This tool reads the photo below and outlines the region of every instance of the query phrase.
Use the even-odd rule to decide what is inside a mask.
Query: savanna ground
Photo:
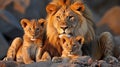
[[[10,44],[15,37],[20,36],[20,38],[23,34],[23,31],[19,23],[19,22],[22,18],[26,18],[30,19],[34,18],[38,19],[39,18],[45,18],[46,16],[46,12],[45,7],[50,0],[0,0],[0,60],[2,60],[6,55],[7,49],[9,48]],[[97,0],[93,1],[89,0],[85,0],[85,2],[90,8],[93,14],[94,20],[97,26],[97,30],[96,28],[97,34],[99,34],[104,31],[108,31],[112,33],[115,39],[115,44],[120,45],[120,27],[119,29],[120,23],[120,9],[119,4],[120,6],[120,1],[118,0],[114,0],[114,3],[113,0]],[[57,67],[76,67],[95,67],[118,67],[120,66],[120,58],[118,58],[119,62],[119,63],[113,63],[109,64],[102,60],[97,61],[89,63],[83,62],[76,64],[62,63],[58,63],[46,62],[35,63],[27,65],[20,65],[15,62],[7,62],[1,61],[0,63],[0,67],[14,67],[18,66],[23,67]],[[115,7],[116,6],[118,7]]]

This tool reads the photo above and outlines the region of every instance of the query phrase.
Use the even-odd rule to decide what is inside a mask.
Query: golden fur
[[[31,20],[26,19],[22,19],[21,22],[22,27],[23,27],[24,32],[23,41],[20,37],[15,39],[12,43],[8,51],[7,56],[9,59],[9,56],[13,56],[11,58],[15,59],[15,55],[16,57],[16,61],[22,63],[29,64],[35,61],[39,61],[40,60],[41,52],[40,54],[43,44],[43,38],[45,31],[45,23],[46,21],[44,19],[36,20],[35,19]]]
[[[98,38],[96,37],[95,30],[95,25],[93,21],[92,22],[92,17],[91,13],[88,8],[83,2],[82,0],[53,0],[52,2],[47,5],[46,9],[48,14],[47,19],[47,29],[46,27],[48,41],[49,45],[48,46],[51,46],[55,49],[51,50],[47,50],[52,53],[53,53],[52,56],[60,56],[62,53],[62,49],[60,44],[60,40],[59,38],[64,35],[68,37],[75,36],[83,36],[85,39],[85,48],[84,45],[82,49],[84,54],[83,55],[85,54],[94,56],[95,59],[101,59],[103,57],[107,58],[106,57],[110,56],[114,57],[112,56],[112,52],[114,45],[112,42],[109,46],[109,43],[111,42],[106,41],[108,40],[113,42],[111,38],[110,40],[111,36],[110,33],[104,34],[104,33]],[[101,48],[98,50],[100,55],[99,57],[96,57],[97,54],[95,53],[90,53],[93,52],[92,49],[96,49],[97,48]],[[58,52],[59,54],[60,55],[55,55],[55,53],[51,51],[55,50],[57,54]],[[95,41],[98,40],[98,41],[95,45],[94,42]],[[92,46],[99,45],[95,47],[93,47],[95,48],[91,47],[92,44]],[[105,40],[100,40],[103,38],[107,39]],[[116,59],[112,58],[112,59],[116,61]],[[103,46],[104,48],[102,49],[101,47]],[[102,50],[104,49],[105,51]],[[48,47],[50,48],[52,47]],[[87,48],[87,52],[86,50]],[[112,47],[109,47],[110,46]]]
[[[3,60],[8,61],[14,61],[16,57],[16,54],[18,50],[22,44],[23,42],[22,38],[18,37],[16,37],[13,41],[11,45],[8,50],[7,54],[7,58],[6,56]]]
[[[82,48],[84,42],[84,38],[81,36],[73,37],[69,37],[71,38],[64,36],[62,36],[62,38],[60,40],[62,48],[63,48],[62,55],[61,57],[55,57],[51,60],[54,62],[60,62],[60,59],[62,61],[66,59],[63,58],[68,58],[68,60],[68,61],[73,59],[78,58],[82,56],[82,52],[81,48]],[[66,61],[67,61],[67,60],[66,60]]]
[[[70,36],[77,36],[79,35],[84,36],[84,37],[86,41],[84,42],[88,43],[92,41],[95,37],[95,33],[93,27],[94,29],[94,24],[92,20],[91,15],[88,8],[86,7],[82,1],[76,1],[71,3],[70,1],[71,4],[67,3],[68,4],[62,4],[65,3],[61,0],[60,3],[59,1],[55,0],[57,1],[54,1],[47,5],[46,9],[48,14],[47,19],[47,29],[46,27],[48,41],[50,44],[50,45],[54,46],[54,49],[58,51],[59,55],[59,57],[62,53],[62,49],[60,45],[59,44],[59,37],[60,37],[64,34],[69,37]],[[58,1],[59,3],[58,5]]]
[[[84,42],[84,38],[82,36],[78,36],[75,38],[76,37],[71,37],[69,38],[65,36],[64,35],[61,39],[61,44],[63,49],[62,54],[61,58],[62,57],[69,57],[73,58],[77,56],[82,56],[82,52],[81,48],[82,48]]]

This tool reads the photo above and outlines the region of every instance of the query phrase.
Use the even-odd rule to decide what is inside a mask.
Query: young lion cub
[[[84,37],[80,36],[74,37],[70,37],[70,38],[66,36],[62,36],[60,40],[61,40],[61,44],[63,49],[62,54],[62,56],[60,57],[55,57],[51,60],[54,62],[68,61],[73,59],[78,58],[81,56],[82,56],[82,52],[81,48],[84,42]],[[67,58],[67,59],[66,60],[66,58]]]
[[[36,20],[35,19],[31,20],[26,19],[22,19],[21,22],[22,27],[23,27],[24,32],[23,41],[22,38],[19,37],[14,40],[9,49],[7,54],[7,58],[8,60],[10,56],[13,60],[14,59],[16,55],[16,61],[22,63],[29,64],[34,62],[35,61],[39,61],[40,59],[40,54],[43,44],[43,38],[45,30],[45,25],[44,27],[45,21],[44,19]]]

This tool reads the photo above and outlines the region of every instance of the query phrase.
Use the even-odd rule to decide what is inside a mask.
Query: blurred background
[[[0,0],[0,59],[4,59],[2,58],[6,56],[6,53],[12,41],[15,37],[22,37],[23,33],[23,31],[20,25],[20,23],[19,23],[22,18],[26,18],[31,19],[36,18],[34,19],[45,18],[46,16],[46,11],[45,9],[46,5],[52,0]],[[90,8],[92,13],[93,13],[93,17],[96,25],[97,25],[97,29],[96,30],[98,35],[102,32],[107,31],[111,32],[113,35],[115,39],[117,39],[116,43],[118,43],[120,39],[119,34],[120,36],[120,9],[119,4],[120,6],[120,0],[84,0],[84,1],[88,6]]]

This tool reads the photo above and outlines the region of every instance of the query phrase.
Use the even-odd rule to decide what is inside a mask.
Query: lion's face
[[[84,7],[82,3],[76,3],[74,4],[73,4],[69,6],[62,6],[61,8],[57,9],[56,13],[54,10],[53,12],[55,12],[53,15],[49,15],[53,17],[49,17],[52,18],[48,20],[51,20],[49,21],[48,21],[48,25],[49,27],[49,23],[50,22],[50,24],[54,24],[52,25],[57,33],[55,33],[59,35],[60,38],[62,35],[73,36],[81,35],[82,36],[86,34],[87,32],[88,26],[87,25],[87,21],[85,17],[83,15]],[[52,8],[48,6],[48,11],[49,9],[50,8]],[[48,13],[50,13],[49,10]],[[53,8],[53,5],[52,6]]]
[[[21,22],[21,24],[24,30],[25,35],[26,35],[32,40],[36,40],[36,39],[41,37],[43,34],[45,29],[44,25],[45,21],[44,19],[34,20],[36,19],[30,20],[26,19],[22,19]]]
[[[66,4],[66,0],[65,2],[65,4],[63,0],[62,4],[50,3],[46,8],[48,14],[47,19],[47,36],[49,39],[51,43],[52,41],[53,45],[55,41],[56,43],[57,38],[62,36],[65,35],[69,37],[72,36],[76,36],[81,35],[79,36],[84,36],[84,37],[86,40],[86,42],[89,42],[95,38],[95,32],[94,27],[95,25],[92,20],[91,14],[89,10],[84,4],[84,3],[78,1]],[[69,0],[72,1],[74,0]]]
[[[62,8],[58,10],[54,17],[53,23],[55,28],[57,31],[59,35],[64,34],[71,35],[72,34],[75,27],[77,26],[78,22],[79,21],[81,20],[77,18],[78,16],[78,15],[74,13],[71,9],[67,8],[69,9],[67,9]]]
[[[80,36],[74,37],[68,37],[64,36],[62,37],[61,38],[61,43],[63,50],[64,51],[68,53],[70,55],[76,55],[80,53],[82,51],[81,48],[83,45],[84,41],[84,37]]]

